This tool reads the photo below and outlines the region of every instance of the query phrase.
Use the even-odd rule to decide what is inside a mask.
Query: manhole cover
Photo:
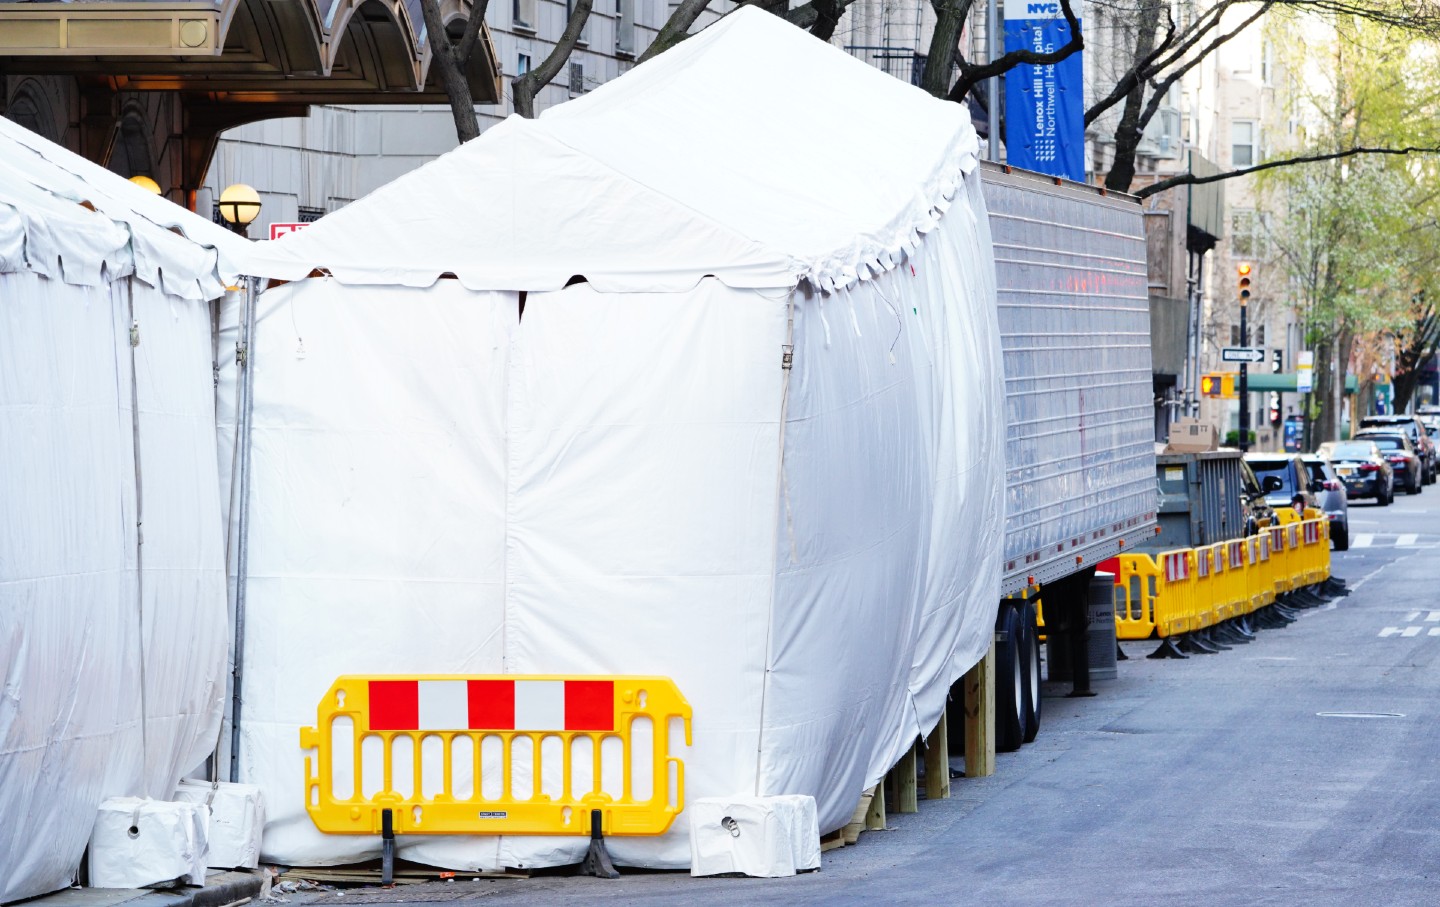
[[[1316,713],[1318,717],[1360,719],[1388,719],[1405,717],[1403,713],[1383,712],[1352,712],[1325,711]]]

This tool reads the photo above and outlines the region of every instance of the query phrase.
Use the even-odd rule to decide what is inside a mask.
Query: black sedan
[[[1394,469],[1375,442],[1368,438],[1349,441],[1328,442],[1320,446],[1318,454],[1331,462],[1337,474],[1345,486],[1347,498],[1373,497],[1380,506],[1387,505],[1393,501],[1395,477]]]
[[[1423,479],[1422,466],[1420,458],[1406,435],[1400,432],[1391,432],[1373,429],[1366,429],[1357,434],[1354,440],[1364,440],[1372,442],[1379,448],[1383,456],[1391,465],[1394,471],[1394,481],[1397,486],[1403,484],[1408,494],[1420,494],[1423,490]]]

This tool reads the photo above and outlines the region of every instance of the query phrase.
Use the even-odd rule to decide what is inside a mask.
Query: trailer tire
[[[1012,752],[1018,750],[1025,740],[1026,730],[1023,686],[1024,668],[1021,655],[1022,632],[1020,614],[1013,603],[1007,602],[1001,604],[996,627],[1003,633],[1003,640],[996,643],[995,737],[997,752]]]
[[[1032,601],[1026,602],[1021,612],[1022,648],[1021,654],[1024,671],[1022,682],[1024,705],[1025,731],[1022,742],[1031,743],[1038,734],[1042,713],[1040,670],[1040,647],[1036,604]]]

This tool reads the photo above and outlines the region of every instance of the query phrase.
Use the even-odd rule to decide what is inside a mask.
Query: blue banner
[[[1085,178],[1084,151],[1084,101],[1082,52],[1076,52],[1057,64],[1044,66],[1022,64],[1006,72],[1006,160],[1010,165],[1083,182]],[[1043,53],[1054,52],[1071,41],[1070,27],[1058,2],[1013,0],[1005,4],[1005,52],[1023,49]]]

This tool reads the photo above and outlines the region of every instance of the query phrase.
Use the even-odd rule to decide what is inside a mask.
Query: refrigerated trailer
[[[1051,647],[1074,644],[1081,628],[1089,583],[1098,563],[1153,538],[1157,522],[1148,287],[1142,209],[1136,198],[990,163],[982,165],[982,184],[994,249],[999,327],[1004,360],[1006,517],[1000,603],[997,609],[997,748],[1011,751],[1036,736],[1040,714],[1040,649],[1036,599],[1046,615]]]

